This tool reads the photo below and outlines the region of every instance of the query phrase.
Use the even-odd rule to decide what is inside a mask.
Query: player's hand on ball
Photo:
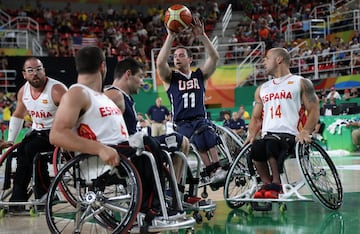
[[[201,20],[197,17],[193,17],[193,22],[195,23],[191,24],[193,34],[196,36],[202,35],[204,32],[204,25]]]

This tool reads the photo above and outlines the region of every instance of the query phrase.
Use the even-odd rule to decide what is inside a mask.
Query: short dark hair
[[[27,57],[24,62],[23,65],[23,66],[22,70],[25,71],[25,64],[27,61],[34,60],[39,60],[42,64],[42,62],[39,58],[34,56],[29,56],[31,57]]]
[[[133,75],[137,73],[139,70],[144,68],[144,64],[140,63],[131,57],[128,57],[118,62],[115,67],[114,75],[114,79],[120,79],[127,70],[130,70]]]
[[[78,73],[81,74],[93,74],[97,72],[101,64],[101,63],[105,61],[105,56],[103,52],[100,48],[91,46],[87,46],[80,49],[77,53],[75,59],[76,68]]]
[[[192,51],[188,48],[184,46],[180,46],[182,45],[178,46],[177,46],[174,51],[176,51],[178,49],[182,49],[186,50],[187,54],[189,58],[192,58]]]

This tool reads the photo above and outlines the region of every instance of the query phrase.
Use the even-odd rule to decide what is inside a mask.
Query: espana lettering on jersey
[[[48,118],[53,116],[50,112],[40,111],[28,110],[30,111],[28,111],[31,117],[34,118]]]
[[[121,114],[121,110],[119,108],[115,107],[112,107],[109,106],[105,107],[100,107],[99,109],[101,117],[104,117],[112,115],[117,115]]]
[[[198,79],[195,78],[187,81],[181,80],[178,81],[179,89],[180,91],[187,90],[196,89],[200,89],[199,83]]]
[[[274,93],[270,93],[265,95],[261,97],[263,103],[267,103],[266,102],[278,99],[291,99],[293,98],[291,92],[287,91],[283,91],[285,90],[278,92]]]

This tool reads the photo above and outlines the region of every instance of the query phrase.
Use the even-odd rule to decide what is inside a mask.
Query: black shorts
[[[295,136],[290,134],[282,133],[268,133],[264,138],[254,141],[252,145],[251,152],[251,158],[256,161],[266,161],[272,157],[276,159],[280,157],[284,157],[284,154],[288,154],[290,150],[294,149],[295,143]]]

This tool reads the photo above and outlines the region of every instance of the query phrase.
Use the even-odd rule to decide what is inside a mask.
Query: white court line
[[[360,170],[360,165],[338,165],[335,167],[339,170]]]

